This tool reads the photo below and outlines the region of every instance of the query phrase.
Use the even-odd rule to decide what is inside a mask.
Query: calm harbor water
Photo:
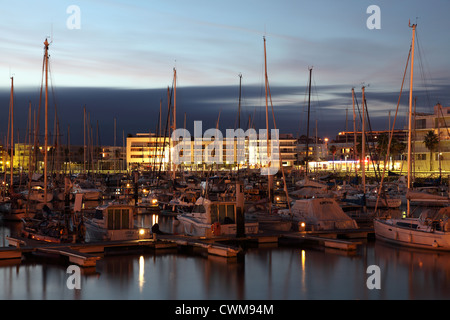
[[[450,253],[437,253],[394,247],[375,240],[363,245],[353,254],[320,248],[272,247],[248,248],[242,260],[228,259],[196,253],[181,253],[174,249],[153,253],[103,257],[97,264],[96,268],[83,270],[81,278],[81,289],[69,289],[66,283],[70,274],[66,273],[68,264],[55,259],[27,258],[21,261],[0,261],[0,300],[13,300],[17,299],[36,300],[52,299],[63,300],[104,300],[211,300],[215,299],[234,300],[247,299],[251,300],[346,299],[351,300],[450,299]],[[369,276],[366,269],[371,265],[379,265],[381,289],[368,289],[366,283]],[[7,246],[6,236],[13,234],[20,228],[19,224],[0,220],[0,245]]]

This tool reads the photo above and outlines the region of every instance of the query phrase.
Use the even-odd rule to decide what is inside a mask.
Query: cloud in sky
[[[277,121],[282,131],[302,134],[305,126],[306,101],[305,97],[309,66],[313,66],[313,107],[311,121],[318,119],[319,135],[333,136],[345,128],[346,113],[351,114],[351,88],[355,87],[358,93],[363,84],[367,86],[369,113],[378,118],[380,127],[386,120],[386,112],[395,108],[411,39],[411,30],[407,24],[408,19],[418,22],[418,48],[416,56],[415,90],[421,107],[440,101],[443,105],[450,105],[448,90],[450,78],[447,72],[450,68],[447,20],[450,4],[447,0],[415,1],[340,1],[325,0],[304,2],[292,0],[271,1],[235,0],[224,2],[200,0],[188,1],[49,1],[39,2],[27,0],[3,6],[0,16],[2,58],[0,62],[1,113],[0,120],[0,134],[5,133],[9,96],[10,75],[14,74],[18,108],[27,113],[29,99],[36,107],[41,75],[44,38],[53,36],[50,48],[52,76],[62,123],[75,131],[82,123],[82,107],[86,104],[92,120],[99,120],[103,141],[111,141],[114,116],[118,119],[118,125],[127,133],[154,130],[160,99],[166,100],[166,88],[172,84],[172,69],[176,66],[178,77],[178,123],[182,124],[185,111],[189,122],[201,120],[213,127],[220,111],[222,125],[235,126],[238,101],[238,74],[243,73],[242,119],[251,116],[260,127],[265,122],[263,35],[267,40],[268,73]],[[367,6],[377,3],[381,9],[381,30],[370,30],[366,28]],[[67,29],[66,22],[70,15],[66,11],[67,7],[74,4],[80,7],[81,27],[78,31]]]
[[[56,88],[50,98],[49,107],[50,131],[54,133],[53,124],[54,106],[56,106],[59,117],[61,132],[61,143],[67,144],[67,133],[70,125],[71,144],[83,144],[83,107],[85,106],[90,118],[90,124],[95,132],[99,128],[99,142],[112,145],[114,141],[114,118],[117,122],[116,138],[117,144],[121,145],[123,135],[156,131],[161,100],[162,122],[164,127],[167,117],[167,88],[151,89],[79,88]],[[225,132],[226,128],[237,128],[239,84],[237,78],[235,86],[213,86],[181,87],[177,89],[177,127],[183,127],[186,114],[186,128],[192,132],[194,121],[202,121],[204,130],[215,127],[220,114],[219,129]],[[310,112],[310,121],[311,135],[315,135],[315,128],[317,122],[319,136],[326,136],[333,139],[339,131],[353,130],[351,85],[313,85]],[[282,133],[291,133],[295,136],[306,134],[307,114],[307,86],[271,86],[270,89],[277,126]],[[367,104],[373,130],[384,130],[388,128],[388,113],[391,112],[391,122],[395,113],[399,91],[375,91],[369,85],[366,89]],[[241,128],[246,129],[250,118],[256,129],[265,129],[265,96],[264,87],[244,84],[242,88],[241,111]],[[15,128],[24,139],[27,126],[28,105],[31,100],[33,113],[38,111],[39,90],[29,90],[17,89],[15,93]],[[450,100],[450,86],[435,86],[432,90],[416,90],[414,95],[418,97],[418,112],[432,112],[432,107],[437,101]],[[405,127],[408,101],[408,90],[403,92],[396,128],[400,129]],[[9,90],[0,90],[0,104],[6,107],[9,103]],[[7,116],[0,118],[0,136],[6,136]],[[361,106],[361,88],[355,88],[357,105]],[[273,129],[271,106],[269,101],[270,125]],[[43,124],[43,110],[39,118]],[[8,115],[4,108],[3,114]],[[439,95],[440,99],[433,99]]]

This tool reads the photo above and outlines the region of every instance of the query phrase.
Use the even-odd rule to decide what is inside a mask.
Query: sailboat
[[[220,236],[226,236],[237,235],[238,229],[237,231],[238,225],[237,225],[239,201],[240,196],[243,197],[243,192],[239,197],[238,193],[240,188],[236,184],[236,201],[230,200],[222,200],[200,197],[196,202],[191,212],[187,212],[177,215],[177,219],[180,223],[186,235],[209,238]],[[259,225],[258,221],[245,221],[245,234],[257,234],[259,231]]]
[[[32,218],[34,215],[34,213],[27,211],[26,208],[22,207],[23,197],[21,193],[14,192],[13,186],[14,178],[13,180],[14,154],[14,126],[13,128],[14,120],[14,79],[12,76],[11,79],[10,109],[9,122],[10,120],[11,144],[10,169],[10,183],[9,198],[4,198],[0,205],[0,213],[2,213],[2,219],[7,220],[19,221],[24,218],[28,217]],[[5,177],[4,181],[6,181],[6,169],[5,172]]]
[[[435,214],[430,214],[430,210],[424,210],[418,218],[414,218],[410,217],[410,202],[408,199],[407,206],[407,210],[408,218],[400,219],[384,219],[378,218],[374,219],[374,229],[376,238],[387,242],[410,247],[439,250],[450,251],[450,224],[448,220],[450,209],[449,207],[444,207]],[[408,165],[407,188],[409,192],[411,183],[411,140],[412,126],[411,122],[412,108],[412,96],[414,64],[414,48],[416,24],[408,24],[412,29],[411,62],[409,108],[409,124],[408,147]]]

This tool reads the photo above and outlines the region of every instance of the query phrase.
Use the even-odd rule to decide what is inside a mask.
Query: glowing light
[[[152,226],[158,223],[159,218],[157,214],[153,214],[152,217]]]
[[[145,267],[145,261],[143,256],[140,256],[139,261],[139,288],[141,293],[143,288],[145,281],[144,273]]]
[[[306,257],[305,250],[302,250],[301,253],[301,259],[302,271],[305,271],[305,265]]]

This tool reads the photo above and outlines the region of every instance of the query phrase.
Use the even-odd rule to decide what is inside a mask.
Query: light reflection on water
[[[264,247],[247,249],[243,261],[206,255],[201,252],[183,252],[172,250],[144,254],[102,257],[94,270],[85,269],[81,277],[81,290],[69,290],[65,284],[69,276],[66,272],[67,264],[51,259],[26,259],[19,263],[12,261],[0,261],[0,299],[159,299],[167,300],[188,299],[253,299],[257,300],[328,299],[450,299],[450,253],[437,253],[393,247],[378,241],[362,245],[356,254],[312,248],[282,247]],[[366,268],[373,263],[381,268],[381,290],[369,290],[366,285],[367,277]],[[15,224],[0,225],[1,244],[5,243],[4,237],[14,232]]]

